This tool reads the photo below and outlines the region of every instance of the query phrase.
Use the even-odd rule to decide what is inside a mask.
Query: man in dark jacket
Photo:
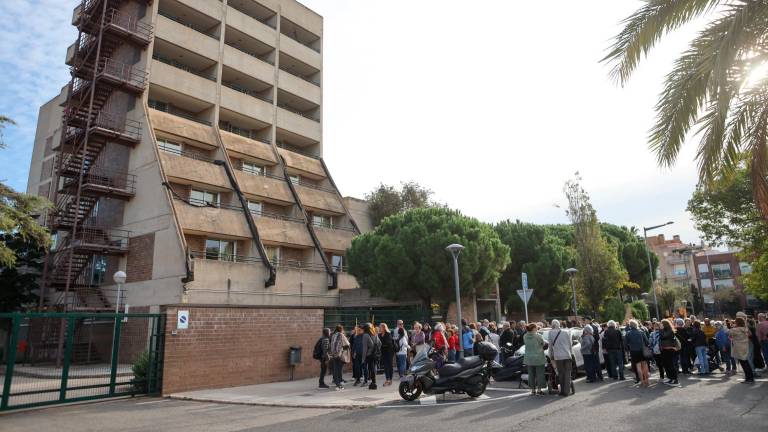
[[[597,367],[595,373],[597,380],[602,380],[602,367],[600,363],[599,356],[600,346],[599,342],[600,338],[600,328],[597,323],[593,321],[591,317],[587,316],[585,319],[586,325],[590,326],[593,330],[592,334],[594,338],[594,342],[592,350],[592,354],[596,355],[597,361]]]
[[[508,343],[512,345],[510,348],[514,353],[515,348],[516,334],[511,328],[509,323],[505,322],[503,325],[503,330],[500,336],[499,343],[500,347],[506,348]],[[513,355],[511,353],[503,355],[502,360],[505,360],[507,356]]]
[[[319,388],[324,389],[329,388],[324,379],[327,374],[327,369],[329,357],[330,341],[330,335],[331,333],[330,328],[324,328],[321,338],[318,342],[320,347],[320,357],[319,359],[320,365]]]
[[[617,328],[615,321],[609,321],[608,326],[603,335],[603,347],[607,353],[608,375],[615,380],[625,380],[624,373],[624,367],[623,340],[621,332]]]

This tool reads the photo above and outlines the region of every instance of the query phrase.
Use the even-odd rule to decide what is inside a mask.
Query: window
[[[107,261],[105,256],[99,255],[94,255],[92,262],[92,272],[91,281],[92,285],[100,285],[104,283],[107,267]]]
[[[201,190],[196,189],[192,189],[190,195],[190,203],[194,205],[202,206],[206,206],[210,205],[214,206],[218,206],[220,202],[220,197],[218,192],[212,192]]]
[[[701,263],[703,264],[698,264],[698,272],[704,274],[709,272],[709,270],[708,265],[705,263]]]
[[[262,213],[262,203],[257,201],[250,201],[249,199],[248,204],[248,210],[252,213],[256,215],[261,215]]]
[[[229,261],[235,261],[235,257],[237,253],[236,248],[236,242],[230,240],[210,239],[206,239],[205,250],[206,259]]]
[[[712,271],[715,277],[727,277],[731,276],[731,268],[729,263],[720,263],[716,264],[712,264]]]
[[[166,152],[174,154],[181,155],[182,151],[182,144],[166,140],[167,139],[157,139],[159,149]]]
[[[331,228],[333,227],[332,218],[331,216],[323,215],[313,215],[312,217],[313,221],[313,225],[320,227]]]
[[[700,285],[702,289],[711,289],[712,287],[712,283],[711,279],[701,279],[700,281]]]
[[[744,262],[740,262],[739,265],[741,274],[743,275],[752,273],[752,268],[751,264]]]
[[[280,248],[278,247],[270,246],[266,246],[265,249],[267,257],[270,262],[275,265],[278,265],[280,261]]]
[[[686,276],[687,274],[687,269],[685,264],[675,264],[673,267],[673,274],[677,276]]]
[[[255,175],[265,175],[265,167],[257,165],[251,162],[243,161],[242,164],[242,171],[248,174]]]
[[[332,255],[331,260],[332,267],[338,272],[339,272],[343,271],[343,258],[345,257],[338,255]]]
[[[301,182],[301,179],[299,175],[289,175],[289,178],[292,184],[297,185]]]
[[[716,280],[715,283],[715,290],[718,290],[724,288],[732,288],[736,285],[734,285],[734,280],[732,279],[722,279],[720,280]]]
[[[148,102],[148,106],[151,108],[161,111],[165,112],[169,112],[169,104],[165,102],[149,99]]]

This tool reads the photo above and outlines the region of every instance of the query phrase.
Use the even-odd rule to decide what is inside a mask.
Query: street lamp
[[[457,323],[460,328],[459,339],[459,348],[458,358],[463,358],[464,354],[463,337],[463,331],[461,311],[459,279],[458,264],[458,256],[464,248],[464,246],[455,243],[445,247],[451,254],[453,258],[454,268],[454,275],[456,298],[457,319]]]
[[[575,285],[575,281],[574,276],[579,271],[575,268],[570,268],[565,271],[569,276],[571,281],[573,298],[572,299],[572,305],[573,313],[574,317],[578,316],[577,311],[577,305]]]
[[[653,294],[653,298],[655,309],[657,319],[661,319],[658,306],[656,290],[654,286],[654,281],[653,272],[650,255],[650,251],[648,245],[647,238],[647,232],[658,228],[673,224],[673,220],[666,223],[650,227],[644,227],[644,242],[646,247],[646,251],[649,268],[649,273],[651,281],[651,287]]]
[[[119,310],[122,286],[125,282],[127,278],[126,272],[122,271],[118,271],[114,273],[113,278],[114,282],[118,285],[117,293],[115,314],[119,313]]]

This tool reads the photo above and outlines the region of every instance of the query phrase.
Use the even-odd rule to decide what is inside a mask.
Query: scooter
[[[447,392],[457,394],[464,393],[474,398],[481,396],[484,392],[490,380],[492,367],[500,367],[494,360],[499,352],[490,342],[480,342],[478,348],[479,356],[461,358],[454,363],[445,364],[438,369],[436,365],[437,358],[440,354],[431,349],[422,351],[414,357],[407,375],[402,378],[398,389],[401,397],[407,401],[412,401],[418,398],[422,393],[431,394],[443,394]]]
[[[524,363],[524,356],[514,356],[513,344],[507,342],[506,345],[501,347],[501,354],[504,359],[500,366],[492,369],[492,376],[495,381],[501,381],[514,380],[520,378],[525,372],[526,367]]]

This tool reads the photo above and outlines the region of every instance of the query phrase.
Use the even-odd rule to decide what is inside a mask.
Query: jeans
[[[468,348],[470,349],[464,349],[464,358],[469,357],[474,355],[473,348]]]
[[[721,349],[721,355],[724,362],[726,366],[726,371],[736,371],[736,361],[731,355],[731,347],[729,346]]]
[[[663,359],[661,353],[659,354],[654,354],[654,360],[657,367],[659,371],[660,379],[664,379],[665,377],[665,369],[663,363]]]
[[[572,359],[566,359],[564,360],[556,360],[555,363],[556,368],[558,377],[559,390],[561,395],[568,395],[574,392],[573,383],[572,385],[571,379]]]
[[[400,378],[401,378],[406,374],[407,370],[407,354],[396,354],[398,373]]]
[[[680,351],[674,351],[673,358],[673,367],[678,373],[680,369],[680,363],[681,355]]]
[[[692,370],[691,357],[692,357],[691,353],[691,349],[690,345],[685,344],[687,345],[683,345],[680,356],[681,358],[681,366],[683,373],[688,373]]]
[[[375,356],[371,355],[366,359],[365,364],[367,367],[368,375],[371,385],[376,385],[376,360]]]
[[[709,374],[709,366],[707,358],[707,346],[696,346],[695,349],[698,361],[699,361],[699,372],[702,374]]]
[[[448,362],[452,363],[456,361],[456,350],[451,350],[448,350],[447,359]]]
[[[368,371],[361,356],[357,355],[352,361],[353,371],[353,377],[357,382],[361,379],[367,382],[368,378]]]
[[[324,387],[326,386],[325,381],[325,377],[327,373],[327,368],[328,364],[325,360],[321,360],[320,363],[320,368],[319,385],[320,387]]]
[[[668,379],[676,381],[678,378],[677,370],[674,368],[674,364],[673,359],[675,350],[669,349],[662,349],[662,359],[667,377]]]
[[[624,379],[624,363],[623,352],[620,350],[608,350],[608,372],[610,377],[615,378]]]
[[[532,366],[528,365],[528,386],[532,389],[540,389],[547,386],[545,378],[545,365]]]
[[[588,381],[598,381],[599,360],[597,354],[583,354],[584,364]]]
[[[385,380],[387,381],[391,381],[393,377],[393,357],[392,353],[382,353],[382,359],[384,368]]]
[[[342,386],[342,375],[343,361],[339,358],[335,358],[331,360],[332,364],[333,383],[337,386]]]
[[[740,364],[744,372],[746,381],[754,381],[754,377],[753,370],[750,365],[748,361],[744,360],[739,360],[739,364]]]

